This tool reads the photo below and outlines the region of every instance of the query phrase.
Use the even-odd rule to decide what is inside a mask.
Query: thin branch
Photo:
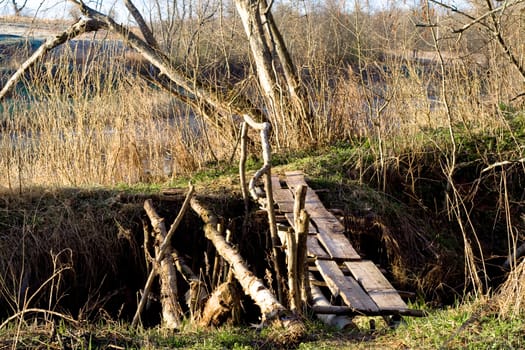
[[[489,16],[490,16],[495,13],[501,11],[501,8],[497,7],[499,8],[493,9],[476,18],[462,27],[458,29],[453,29],[452,32],[455,33],[461,33],[465,31],[471,27],[472,26],[480,22]],[[485,24],[481,23],[481,24],[485,26]]]
[[[496,8],[489,8],[489,10],[477,18],[473,18],[473,17],[461,11],[455,11],[460,14],[467,17],[472,20],[459,29],[453,29],[452,32],[455,33],[460,33],[466,30],[472,26],[478,23],[490,29],[487,24],[481,22],[486,18],[495,14],[499,12],[502,12],[509,8],[514,6],[523,2],[523,0],[516,0],[508,3],[504,6],[500,6]],[[438,4],[441,6],[444,4],[440,3]],[[434,3],[436,1],[430,0]]]
[[[59,317],[76,325],[78,325],[79,322],[71,317],[55,311],[36,308],[27,308],[29,309],[24,309],[9,317],[1,324],[0,325],[0,329],[2,329],[3,328],[13,320],[19,317],[21,317],[28,313],[40,313],[47,314]]]
[[[475,20],[476,18],[460,10],[455,6],[453,5],[449,5],[440,1],[432,0],[428,0],[431,2],[449,10],[453,12],[457,13],[466,17],[472,20]]]
[[[266,119],[264,114],[247,99],[237,95],[236,101],[224,102],[224,99],[216,89],[211,86],[205,86],[199,81],[190,78],[180,69],[173,66],[168,56],[154,48],[123,25],[116,23],[114,19],[87,6],[78,0],[70,0],[78,5],[85,16],[92,18],[105,23],[108,29],[117,34],[129,45],[143,56],[147,61],[160,70],[160,74],[165,75],[183,91],[182,93],[193,99],[204,101],[223,115],[250,113],[253,117],[262,120]]]
[[[522,159],[511,161],[503,161],[494,163],[483,169],[482,169],[481,173],[484,173],[493,169],[497,167],[501,167],[507,165],[509,165],[519,163],[525,163],[525,158],[520,158]]]

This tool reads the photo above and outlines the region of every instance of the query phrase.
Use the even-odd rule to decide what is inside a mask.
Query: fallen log
[[[310,290],[312,294],[312,298],[313,310],[316,314],[317,318],[329,326],[335,327],[340,330],[345,329],[352,328],[356,327],[352,320],[352,318],[344,314],[343,315],[339,315],[335,312],[340,310],[331,309],[332,306],[328,300],[321,291],[319,287],[314,284],[310,285]]]
[[[162,320],[163,326],[169,329],[175,329],[179,328],[183,314],[181,307],[177,300],[178,296],[177,281],[175,264],[171,254],[172,250],[171,245],[165,245],[161,250],[162,244],[166,239],[167,233],[163,219],[159,217],[152,205],[151,200],[147,200],[144,204],[144,207],[156,233],[155,244],[155,258],[156,262],[154,268],[159,276],[161,289],[160,290],[160,300],[162,307]],[[145,292],[143,298],[147,297]]]
[[[264,285],[262,281],[249,270],[246,263],[235,248],[228,244],[223,236],[216,229],[218,220],[216,216],[209,210],[202,205],[196,198],[191,198],[191,207],[203,220],[205,224],[204,228],[206,237],[212,242],[216,249],[218,254],[222,256],[224,260],[230,264],[233,275],[237,280],[241,286],[245,294],[251,297],[255,303],[260,308],[263,322],[285,321],[294,322],[303,326],[302,322],[296,318],[290,318],[291,314],[276,298],[270,290]]]
[[[190,198],[192,198],[194,191],[194,187],[190,184],[185,200],[174,222],[167,233],[163,219],[159,217],[152,205],[151,200],[146,200],[144,206],[147,213],[157,234],[155,253],[155,259],[150,273],[146,282],[142,297],[138,305],[137,310],[132,321],[132,327],[135,327],[138,323],[143,309],[154,281],[154,277],[164,269],[164,273],[169,277],[166,283],[167,287],[173,283],[172,279],[176,278],[175,273],[172,269],[176,267],[179,271],[190,284],[190,286],[195,285],[200,290],[198,279],[180,257],[177,251],[171,248],[170,240],[180,223],[189,206]],[[167,315],[169,320],[168,325],[169,328],[178,327],[176,317]],[[171,302],[167,304],[168,308],[174,308],[175,312],[182,314],[182,312],[177,311],[176,305]],[[176,297],[176,282],[173,291],[166,290],[164,293],[168,293],[175,292],[175,299]],[[166,261],[163,268],[161,261]]]
[[[226,320],[231,319],[235,321],[239,313],[241,307],[238,292],[232,283],[226,282],[218,286],[208,299],[206,302],[202,312],[202,316],[198,324],[205,327],[208,326],[220,326]]]

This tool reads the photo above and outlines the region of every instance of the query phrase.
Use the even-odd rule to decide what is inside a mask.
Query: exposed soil
[[[4,278],[0,302],[3,313],[0,318],[12,313],[11,307],[34,295],[32,304],[40,307],[61,310],[81,318],[95,319],[107,313],[115,318],[130,319],[136,309],[139,289],[143,288],[147,273],[146,259],[144,253],[144,230],[152,231],[143,208],[144,199],[151,198],[160,216],[164,218],[168,225],[172,223],[183,201],[182,195],[131,195],[109,190],[70,190],[36,191],[19,195],[4,194],[0,205],[1,251],[0,267]],[[264,276],[266,266],[265,245],[265,228],[254,219],[247,238],[242,236],[242,202],[230,193],[219,197],[212,196],[201,199],[213,206],[215,210],[225,221],[225,226],[233,232],[234,242],[243,242],[239,248],[256,274]],[[211,276],[215,253],[203,234],[201,221],[193,212],[188,212],[172,243],[197,275]],[[158,314],[157,306],[153,305],[146,313],[145,320],[154,324]],[[52,283],[46,284],[48,277],[63,268],[62,273]],[[188,286],[181,281],[181,304]]]
[[[2,194],[0,205],[0,268],[4,277],[0,303],[4,312],[0,318],[10,314],[16,303],[22,303],[30,297],[34,306],[64,311],[80,318],[96,319],[107,315],[129,321],[136,309],[139,290],[143,287],[148,272],[144,252],[144,234],[152,230],[143,208],[144,199],[151,198],[160,216],[164,217],[168,228],[182,204],[184,189],[173,190],[168,194],[131,194],[114,190],[81,189],[35,190],[21,194]],[[437,176],[431,179],[431,172],[425,173],[427,182],[421,181],[415,188],[421,200],[414,202],[414,196],[403,190],[407,185],[399,175],[400,169],[392,170],[386,194],[362,185],[325,183],[310,181],[311,186],[320,190],[319,195],[328,208],[334,208],[347,228],[348,237],[362,256],[373,261],[385,270],[389,279],[398,289],[417,293],[417,299],[422,298],[437,306],[457,301],[469,287],[464,275],[463,239],[456,222],[449,220],[444,209],[444,182]],[[258,214],[255,205],[246,231],[242,229],[243,204],[236,189],[221,187],[219,192],[201,197],[224,220],[224,224],[233,234],[233,242],[256,274],[271,284],[268,259],[269,243],[266,216]],[[476,192],[469,203],[490,277],[489,286],[494,288],[507,273],[501,268],[507,249],[505,242],[506,231],[497,215],[499,208],[497,192],[486,190]],[[201,220],[192,212],[188,212],[172,243],[196,274],[202,276],[209,285],[214,268],[215,250],[203,235]],[[510,175],[513,185],[508,190],[514,204],[510,210],[517,229],[523,226],[520,216],[523,212],[523,173],[518,170]],[[257,322],[258,312],[247,297],[244,306],[243,322]],[[158,304],[153,300],[145,314],[146,324],[154,325],[158,320]],[[488,189],[495,185],[499,176],[497,172],[481,184]],[[464,191],[473,191],[466,172],[458,175],[464,180]],[[181,304],[188,286],[180,280]],[[51,275],[62,269],[62,273],[47,282]],[[475,254],[479,258],[478,246],[474,246]]]

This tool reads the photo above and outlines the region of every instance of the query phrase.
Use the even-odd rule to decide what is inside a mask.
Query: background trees
[[[394,4],[378,8],[365,2],[274,1],[269,3],[250,1],[159,1],[137,2],[123,1],[110,9],[105,2],[92,3],[92,10],[112,12],[108,18],[98,11],[103,28],[110,28],[107,19],[115,15],[115,26],[131,20],[130,24],[91,36],[92,43],[73,41],[49,57],[30,73],[40,79],[24,81],[5,103],[14,114],[3,122],[11,130],[19,130],[24,143],[41,143],[44,135],[38,117],[73,114],[79,121],[90,120],[89,130],[96,130],[101,125],[117,132],[110,135],[96,132],[67,154],[94,149],[99,165],[77,164],[73,169],[63,164],[53,168],[66,168],[84,178],[73,182],[143,181],[149,178],[168,179],[169,175],[202,168],[206,163],[232,159],[239,132],[238,121],[243,112],[272,122],[274,148],[279,151],[308,148],[369,138],[373,155],[381,164],[389,157],[396,157],[398,144],[387,145],[384,140],[400,137],[416,143],[415,133],[448,125],[449,121],[442,104],[445,94],[453,103],[453,119],[473,130],[497,127],[506,121],[493,112],[503,103],[521,107],[521,1],[511,2],[505,7],[492,8],[485,2],[458,9],[426,1],[413,8]],[[12,187],[22,173],[23,183],[36,180],[24,173],[46,173],[38,159],[65,159],[48,154],[27,154],[23,147],[6,146],[2,149],[8,159],[20,159],[21,165],[5,163],[3,168]],[[159,59],[177,75],[177,82],[159,73],[163,70],[140,55],[118,28],[131,30]],[[101,121],[86,117],[86,103],[95,98],[111,101],[135,101],[139,103],[107,105]],[[64,177],[44,176],[40,181],[72,182],[77,175]],[[67,148],[60,139],[50,135],[48,142],[57,143],[45,152]],[[71,135],[78,135],[85,125],[67,122]],[[17,62],[5,62],[3,73],[5,82]],[[34,130],[40,140],[27,139],[23,130]],[[159,124],[168,137],[157,138]],[[444,60],[441,68],[436,46]],[[137,4],[139,16],[130,11]],[[82,4],[69,2],[75,8],[82,8]],[[446,77],[446,92],[440,87]],[[128,92],[137,93],[133,97],[125,96]],[[99,115],[91,108],[88,114]]]

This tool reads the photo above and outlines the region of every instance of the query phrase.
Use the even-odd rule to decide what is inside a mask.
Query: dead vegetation
[[[156,42],[118,25],[105,15],[83,8],[88,20],[76,23],[84,30],[107,29],[140,53],[138,58],[118,43],[111,49],[101,41],[83,48],[68,47],[59,55],[25,70],[1,104],[0,169],[4,194],[0,223],[4,227],[0,268],[7,272],[2,280],[5,316],[16,315],[24,322],[24,310],[48,310],[45,319],[62,314],[79,320],[112,317],[128,320],[135,307],[148,270],[144,246],[151,256],[154,248],[143,243],[151,230],[142,210],[144,195],[135,197],[110,190],[63,190],[65,186],[165,183],[206,168],[232,163],[239,156],[240,124],[243,113],[271,122],[273,152],[287,158],[289,151],[307,153],[327,145],[342,145],[344,159],[315,160],[322,164],[307,163],[303,169],[317,179],[329,178],[336,195],[326,199],[340,210],[350,238],[359,251],[386,269],[398,288],[413,290],[436,304],[448,304],[470,292],[482,298],[507,279],[494,301],[501,315],[516,315],[510,301],[521,300],[519,249],[523,240],[523,178],[523,94],[515,76],[524,73],[519,61],[511,59],[522,51],[521,39],[502,24],[521,15],[517,2],[508,8],[472,8],[470,14],[438,13],[428,3],[407,15],[399,9],[369,17],[357,4],[351,12],[331,4],[311,16],[302,16],[297,9],[283,7],[274,21],[269,12],[262,14],[261,35],[271,47],[272,69],[256,55],[268,53],[262,44],[251,41],[251,52],[235,43],[244,38],[238,17],[201,15],[201,21],[178,19],[171,24],[181,30],[169,33],[169,20],[149,24],[160,40]],[[275,235],[266,233],[267,218],[256,217],[248,229],[240,201],[214,197],[216,211],[232,229],[234,242],[254,274],[278,295],[281,275],[275,256]],[[227,272],[232,262],[224,262],[200,232],[200,221],[190,214],[173,244],[216,299],[229,300],[238,292]],[[203,323],[216,325],[226,318],[232,321],[259,322],[261,315],[251,301],[243,300],[244,309],[237,304],[205,314]],[[148,194],[158,203],[161,217],[170,222],[182,200]],[[195,312],[181,299],[187,291],[191,301],[199,299],[190,283],[178,281],[181,314]],[[305,331],[300,327],[278,340],[284,332],[276,330],[276,343],[295,343]],[[464,30],[478,23],[498,38],[497,43]],[[250,134],[250,161],[258,161],[257,136]],[[290,42],[291,58],[279,50],[279,34]],[[158,310],[148,309],[143,324],[157,324]],[[302,41],[323,35],[322,27],[339,45],[331,46],[331,40]],[[373,25],[381,34],[365,36],[362,29]],[[462,34],[454,39],[440,36],[446,30]],[[475,39],[476,47],[464,47],[465,37]],[[324,19],[323,26],[312,25],[314,16]],[[219,27],[222,40],[210,41]],[[411,31],[408,16],[420,26]],[[395,44],[375,50],[381,41]],[[337,148],[328,151],[326,157],[337,156]],[[482,50],[485,60],[472,56]],[[34,186],[54,188],[38,192]],[[299,70],[287,65],[290,58]],[[350,44],[340,38],[350,35]],[[501,266],[512,267],[509,274]]]

